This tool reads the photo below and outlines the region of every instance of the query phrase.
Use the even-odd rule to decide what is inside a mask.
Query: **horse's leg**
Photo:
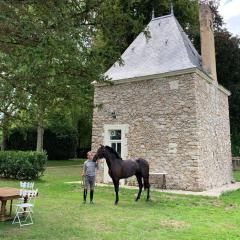
[[[147,189],[147,199],[145,200],[149,201],[150,197],[150,183]]]
[[[136,199],[134,200],[137,201],[140,199],[140,198],[143,186],[142,180],[142,176],[138,174],[137,176],[136,174],[136,176],[138,183],[139,187],[139,191]]]
[[[115,205],[117,205],[119,200],[118,191],[119,193],[119,180],[117,179],[118,180],[114,179],[113,180],[113,181],[115,189]]]
[[[143,177],[144,181],[144,189],[146,190],[147,188],[147,200],[146,198],[147,202],[150,198],[150,188],[149,179],[149,175]]]

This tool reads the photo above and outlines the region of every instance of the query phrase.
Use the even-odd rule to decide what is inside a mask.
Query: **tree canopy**
[[[26,99],[21,99],[21,101],[27,102],[29,119],[38,126],[39,135],[38,144],[38,150],[42,148],[43,129],[45,124],[46,115],[57,107],[77,104],[85,107],[92,104],[92,81],[102,79],[102,74],[104,66],[104,59],[110,59],[117,56],[124,42],[123,36],[126,31],[125,27],[122,23],[127,22],[133,26],[131,32],[138,31],[141,24],[129,14],[128,8],[123,8],[120,4],[121,1],[117,1],[113,4],[110,0],[100,1],[86,1],[74,0],[70,1],[62,0],[56,1],[49,0],[45,1],[1,1],[0,6],[1,15],[0,16],[0,35],[1,51],[0,76],[1,80],[5,80],[14,89],[25,93]],[[102,36],[102,42],[107,42],[107,45],[102,44],[96,39]],[[112,30],[113,25],[111,24],[115,24],[115,37]],[[122,45],[118,46],[118,39],[121,39]],[[8,91],[6,87],[2,86],[3,91]]]

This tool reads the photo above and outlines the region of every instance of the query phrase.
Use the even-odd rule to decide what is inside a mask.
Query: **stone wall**
[[[126,135],[128,151],[127,159],[133,159],[139,157],[146,159],[150,164],[150,172],[167,172],[167,188],[174,189],[194,190],[196,191],[205,189],[212,186],[219,185],[229,182],[230,177],[229,154],[229,130],[227,97],[218,90],[216,86],[212,85],[209,94],[213,92],[218,95],[217,101],[206,92],[205,80],[202,79],[195,73],[176,76],[166,77],[159,79],[139,81],[128,83],[104,86],[96,86],[94,98],[95,104],[103,104],[103,109],[110,109],[115,111],[117,115],[115,120],[103,110],[95,108],[93,118],[92,147],[93,151],[97,151],[99,144],[103,144],[103,134],[104,124],[129,124],[129,131]],[[97,181],[103,182],[103,163],[97,175]],[[207,156],[213,153],[217,148],[221,148],[219,155]],[[218,104],[222,104],[217,113],[212,114],[213,108],[215,109]],[[213,129],[221,139],[211,136],[214,134]],[[204,134],[210,127],[211,131],[204,135]],[[208,124],[216,126],[212,129]],[[216,122],[213,122],[216,116],[218,116]]]
[[[166,183],[167,175],[163,176],[162,174],[152,174],[150,173],[149,177],[149,181],[151,185],[151,188],[164,189],[166,189]],[[125,184],[128,186],[137,186],[138,184],[137,180],[135,176],[131,177],[127,179],[125,179]],[[165,176],[165,180],[164,178]]]
[[[198,75],[196,85],[196,89],[198,121],[199,131],[198,129],[199,149],[199,164],[201,183],[201,188],[205,189],[224,185],[230,183],[232,179],[232,162],[231,155],[230,132],[228,100],[228,96],[217,88],[217,83],[211,84],[204,80]]]

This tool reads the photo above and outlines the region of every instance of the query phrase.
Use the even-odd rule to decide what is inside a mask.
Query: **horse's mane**
[[[105,148],[109,150],[114,156],[115,154],[115,157],[122,160],[122,159],[118,153],[112,148],[108,146],[105,146]]]

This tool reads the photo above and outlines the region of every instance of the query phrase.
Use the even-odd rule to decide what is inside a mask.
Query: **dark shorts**
[[[86,189],[90,189],[88,188],[93,189],[95,185],[95,176],[88,176],[86,175],[84,179],[84,188]]]

